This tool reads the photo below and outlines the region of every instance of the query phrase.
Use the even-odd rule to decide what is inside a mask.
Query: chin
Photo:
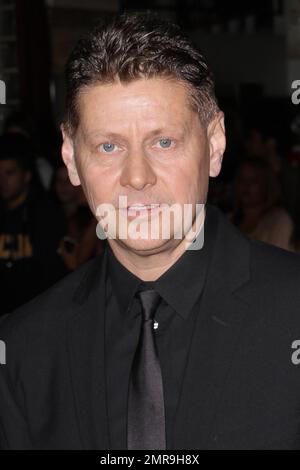
[[[136,239],[128,238],[126,239],[121,239],[117,240],[117,243],[120,243],[129,250],[140,254],[144,252],[147,253],[156,253],[164,250],[170,244],[170,240],[166,239]]]

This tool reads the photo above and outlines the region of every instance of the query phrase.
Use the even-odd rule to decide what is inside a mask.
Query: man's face
[[[12,201],[16,199],[20,196],[27,190],[28,184],[30,177],[30,173],[26,171],[19,167],[17,161],[8,159],[9,160],[0,160],[0,197],[4,202],[8,202]]]
[[[198,115],[189,107],[187,91],[181,82],[157,78],[137,80],[126,84],[117,82],[113,84],[91,86],[81,93],[78,98],[80,122],[73,141],[64,131],[63,158],[68,168],[71,182],[82,185],[92,211],[96,216],[98,205],[105,203],[112,204],[115,208],[119,208],[119,196],[126,196],[128,205],[139,204],[166,204],[170,206],[176,203],[180,205],[192,204],[194,216],[196,205],[206,202],[209,176],[216,176],[220,171],[222,155],[225,147],[224,127],[222,112],[206,131],[201,124]],[[180,229],[171,223],[170,239],[157,238],[137,239],[130,238],[118,240],[120,226],[117,227],[117,238],[110,243],[121,243],[131,250],[141,252],[158,252],[171,244],[176,245],[181,241],[173,236]],[[119,209],[121,215],[129,221],[133,218],[127,210]],[[152,213],[152,217],[162,217]]]

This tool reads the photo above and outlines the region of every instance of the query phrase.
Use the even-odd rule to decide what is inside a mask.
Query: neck
[[[177,241],[176,239],[172,239],[168,247],[164,247],[161,251],[148,254],[139,254],[130,250],[113,239],[108,239],[111,248],[118,261],[136,276],[144,281],[154,281],[160,277],[165,272],[181,257],[186,250],[188,245],[192,243],[193,239],[198,236],[203,227],[206,214],[205,205],[197,216],[192,226],[186,235],[175,245]]]

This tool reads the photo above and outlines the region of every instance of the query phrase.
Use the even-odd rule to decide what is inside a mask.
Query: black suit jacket
[[[215,247],[210,265],[208,278],[194,332],[189,358],[185,372],[173,434],[173,449],[243,449],[266,448],[273,449],[300,448],[300,367],[295,359],[294,341],[300,340],[300,256],[263,243],[248,240],[232,225],[218,209],[212,208],[218,223]],[[6,344],[6,364],[0,366],[0,447],[7,449],[110,449],[105,379],[104,320],[104,283],[106,272],[106,255],[95,258],[19,310],[1,319],[0,337]]]

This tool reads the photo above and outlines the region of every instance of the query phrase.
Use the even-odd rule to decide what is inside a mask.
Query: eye
[[[100,150],[103,149],[104,153],[111,153],[115,150],[116,146],[116,144],[111,143],[107,142],[105,143],[104,143],[99,146]]]
[[[167,149],[165,148],[170,148],[172,144],[172,140],[169,138],[163,138],[158,141],[161,148]]]

